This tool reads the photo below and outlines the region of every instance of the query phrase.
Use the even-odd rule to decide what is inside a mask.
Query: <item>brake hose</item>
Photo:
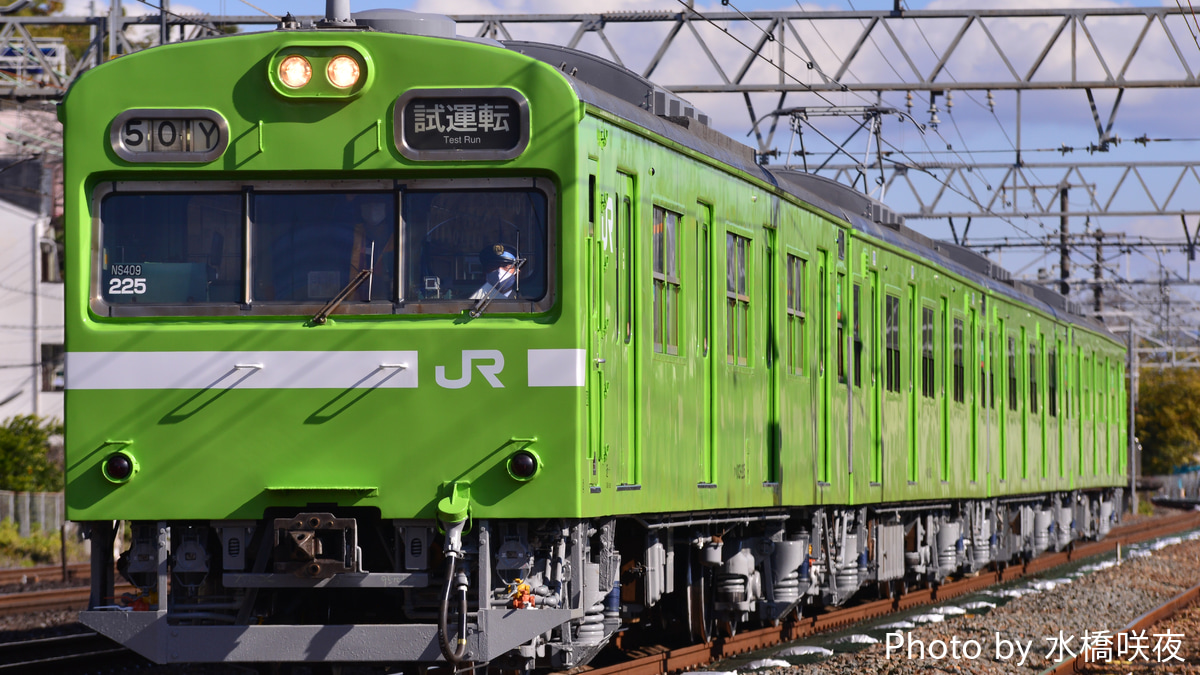
[[[450,597],[455,581],[457,562],[457,555],[450,555],[447,559],[447,575],[445,587],[440,609],[438,626],[439,644],[442,654],[447,661],[456,665],[463,662],[467,651],[467,588],[465,583],[459,583],[459,615],[457,645],[451,645],[449,637],[449,627]]]
[[[461,574],[457,571],[458,561],[462,556],[461,545],[461,533],[466,521],[447,526],[446,557],[446,578],[443,596],[441,601],[438,624],[438,640],[441,653],[448,662],[457,665],[464,662],[467,651],[467,619],[468,615],[467,584],[465,573],[460,580],[456,578]],[[459,596],[459,613],[457,637],[457,644],[451,645],[449,628],[450,596],[456,585]]]

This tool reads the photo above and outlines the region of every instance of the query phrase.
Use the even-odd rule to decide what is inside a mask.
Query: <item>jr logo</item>
[[[436,383],[443,388],[460,389],[469,385],[472,378],[472,361],[491,361],[490,365],[478,364],[474,365],[493,388],[505,388],[497,376],[504,369],[504,356],[499,350],[463,350],[462,355],[461,371],[462,375],[459,379],[447,379],[445,371],[447,367],[439,365],[435,369]]]

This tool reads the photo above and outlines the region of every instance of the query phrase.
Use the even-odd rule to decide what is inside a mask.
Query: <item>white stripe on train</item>
[[[417,351],[286,351],[188,352],[68,352],[65,372],[68,390],[145,390],[231,388],[246,389],[338,389],[361,388],[417,388],[419,383],[419,359]],[[463,350],[460,361],[434,366],[435,381],[441,388],[462,389],[474,381],[496,388],[521,385],[514,381],[512,372],[504,373],[505,362],[503,353],[497,350]],[[586,353],[584,349],[528,349],[525,385],[529,387],[580,387],[584,385]]]

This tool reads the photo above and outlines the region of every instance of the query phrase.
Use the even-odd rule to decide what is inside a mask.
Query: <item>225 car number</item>
[[[110,279],[108,294],[112,295],[119,294],[144,294],[146,291],[146,278],[123,277]]]

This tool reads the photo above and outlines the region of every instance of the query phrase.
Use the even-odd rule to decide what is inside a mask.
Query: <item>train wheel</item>
[[[687,611],[690,634],[693,642],[707,643],[712,637],[712,615],[710,591],[709,590],[710,576],[693,558],[690,572],[687,593]]]

